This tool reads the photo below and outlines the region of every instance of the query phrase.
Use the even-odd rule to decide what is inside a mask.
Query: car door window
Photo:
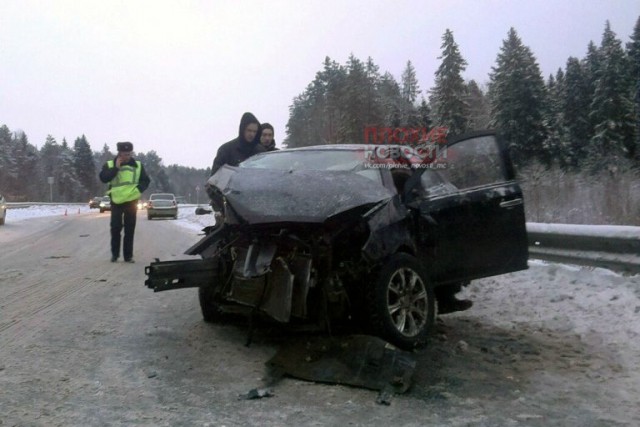
[[[425,170],[420,177],[420,184],[425,193],[426,197],[437,197],[453,193],[459,190],[458,188],[450,182],[445,179],[438,171],[432,170]]]
[[[499,148],[493,136],[484,136],[465,140],[448,147],[448,156],[447,167],[438,171],[444,179],[460,189],[482,186],[505,181],[505,173]]]
[[[359,171],[355,173],[382,185],[382,178],[379,171],[376,169],[364,169]]]

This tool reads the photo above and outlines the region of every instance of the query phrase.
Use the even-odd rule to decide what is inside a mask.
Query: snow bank
[[[98,209],[89,209],[88,205],[66,204],[49,204],[45,205],[34,205],[27,207],[13,207],[7,210],[7,215],[6,219],[7,223],[21,221],[31,218],[54,216],[74,215],[92,212],[97,213]],[[198,231],[209,225],[213,225],[214,221],[213,215],[203,215],[199,216],[195,215],[196,205],[184,204],[186,205],[179,205],[177,225],[184,227],[188,229]],[[109,215],[109,213],[105,213],[102,215]]]

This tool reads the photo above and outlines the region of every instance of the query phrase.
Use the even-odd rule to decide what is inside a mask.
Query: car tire
[[[4,216],[0,218],[0,225],[4,225],[5,223],[5,216]]]
[[[152,216],[149,215],[147,216],[148,220],[152,220]]]
[[[100,213],[104,213],[104,209],[100,209]]]
[[[387,259],[372,277],[373,286],[368,286],[365,291],[365,298],[368,324],[371,332],[390,342],[400,348],[409,350],[424,344],[435,321],[435,296],[431,282],[416,258],[408,254],[398,253]]]
[[[218,303],[215,302],[215,296],[216,286],[200,286],[198,293],[200,306],[204,321],[210,323],[220,322],[223,318],[224,314]]]

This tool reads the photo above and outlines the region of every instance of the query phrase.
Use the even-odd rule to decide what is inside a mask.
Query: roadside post
[[[48,176],[47,181],[50,187],[50,202],[52,202],[52,186],[54,182],[54,177],[49,177]]]

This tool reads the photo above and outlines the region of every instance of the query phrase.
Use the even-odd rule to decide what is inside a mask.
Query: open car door
[[[512,164],[505,147],[493,132],[485,131],[466,135],[450,141],[440,159],[430,167],[417,171],[407,184],[406,192],[407,205],[418,211],[419,238],[431,249],[422,255],[433,271],[435,281],[440,283],[468,280],[515,271],[527,268],[528,250],[522,191],[516,181]]]

